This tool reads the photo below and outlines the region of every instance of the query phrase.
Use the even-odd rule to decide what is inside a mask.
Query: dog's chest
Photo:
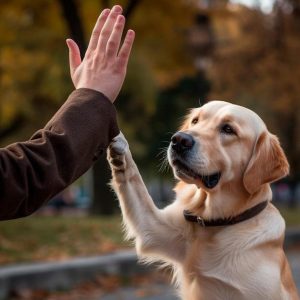
[[[276,299],[277,295],[274,295],[274,291],[280,294],[277,284],[280,283],[280,271],[277,265],[266,261],[261,261],[261,253],[248,249],[237,238],[216,240],[205,235],[201,234],[201,237],[195,241],[190,242],[189,250],[183,265],[182,272],[184,279],[183,289],[185,289],[187,293],[191,292],[191,299],[220,299],[224,300],[229,299]],[[198,298],[193,298],[193,295],[198,295]],[[268,285],[264,284],[268,281]]]

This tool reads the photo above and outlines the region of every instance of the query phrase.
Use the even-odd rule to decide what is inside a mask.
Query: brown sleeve
[[[114,105],[101,93],[93,90],[85,89],[78,89],[73,92],[64,104],[43,129],[36,132],[29,141],[13,144],[0,150],[0,220],[6,220],[26,216],[34,212],[48,200],[74,181],[91,167],[93,163],[110,143],[111,139],[119,133],[116,118],[116,111]]]

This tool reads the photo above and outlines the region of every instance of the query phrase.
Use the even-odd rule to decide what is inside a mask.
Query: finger
[[[71,39],[67,39],[66,42],[69,49],[69,59],[70,71],[71,75],[74,73],[77,68],[81,63],[81,59],[80,52],[79,48],[75,41],[74,41]]]
[[[97,47],[98,47],[100,53],[104,52],[106,50],[106,46],[109,38],[110,38],[114,25],[119,14],[120,15],[122,12],[122,7],[118,5],[117,5],[113,7],[103,27],[99,38]]]
[[[118,54],[119,63],[119,67],[122,68],[127,68],[127,66],[131,51],[135,36],[135,32],[132,30],[128,30],[126,35],[122,46]]]
[[[112,58],[117,56],[117,53],[119,49],[122,35],[125,23],[125,17],[122,15],[120,15],[118,16],[111,35],[107,43],[106,50],[106,56]]]
[[[110,9],[106,9],[102,11],[94,27],[89,43],[86,53],[87,54],[89,53],[97,47],[98,42],[101,31],[110,12]]]

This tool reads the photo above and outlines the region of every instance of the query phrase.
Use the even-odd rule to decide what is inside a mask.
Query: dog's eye
[[[221,126],[221,133],[227,134],[230,135],[235,135],[236,133],[234,129],[229,125],[227,124],[225,124]]]
[[[193,119],[191,123],[195,125],[196,124],[198,123],[198,118],[197,117]]]

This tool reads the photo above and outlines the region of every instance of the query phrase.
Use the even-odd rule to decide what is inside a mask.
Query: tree
[[[233,10],[224,9],[223,13],[214,16],[214,23],[217,40],[217,44],[214,56],[212,58],[212,66],[209,70],[209,78],[213,81],[211,98],[226,99],[249,107],[261,115],[266,122],[271,131],[279,135],[291,165],[291,176],[295,178],[300,172],[299,153],[300,149],[299,128],[300,103],[298,97],[300,90],[299,82],[300,70],[300,62],[298,58],[300,47],[299,36],[300,32],[299,11],[298,1],[289,1],[289,10],[286,9],[287,2],[277,1],[272,14],[264,14],[258,10],[238,6]]]
[[[67,95],[68,91],[71,87],[67,68],[62,68],[66,58],[65,49],[56,46],[63,38],[63,24],[59,16],[58,6],[53,5],[52,1],[35,2],[33,6],[26,1],[18,1],[0,2],[0,32],[1,36],[0,47],[0,132],[1,144],[5,145],[18,139],[26,139],[33,131],[41,126],[57,108],[61,102]],[[48,11],[43,16],[40,11]]]
[[[1,65],[0,71],[1,107],[0,133],[4,137],[1,142],[6,144],[17,139],[24,139],[35,130],[43,125],[61,104],[72,88],[68,73],[67,60],[67,50],[64,40],[69,34],[79,43],[83,54],[89,34],[102,6],[112,4],[108,1],[87,1],[81,2],[73,0],[44,1],[29,2],[25,0],[13,0],[5,3],[0,1],[0,33],[3,38],[0,45]],[[194,20],[195,8],[193,2],[164,0],[158,2],[153,5],[153,1],[147,0],[132,0],[122,2],[130,26],[137,31],[137,37],[124,88],[117,103],[120,114],[120,121],[121,127],[126,133],[136,157],[141,160],[148,152],[145,142],[153,141],[150,124],[154,122],[153,118],[157,109],[157,99],[159,91],[176,84],[181,77],[190,76],[194,73],[193,61],[187,57],[185,33]],[[108,180],[108,176],[104,177],[104,172],[109,171],[102,164],[98,169],[94,184],[96,197],[102,199],[94,203],[102,204],[113,203],[111,193],[104,193]],[[112,211],[110,206],[100,208],[103,212],[107,213]],[[99,208],[93,207],[95,213]],[[104,163],[104,159],[98,163]]]

